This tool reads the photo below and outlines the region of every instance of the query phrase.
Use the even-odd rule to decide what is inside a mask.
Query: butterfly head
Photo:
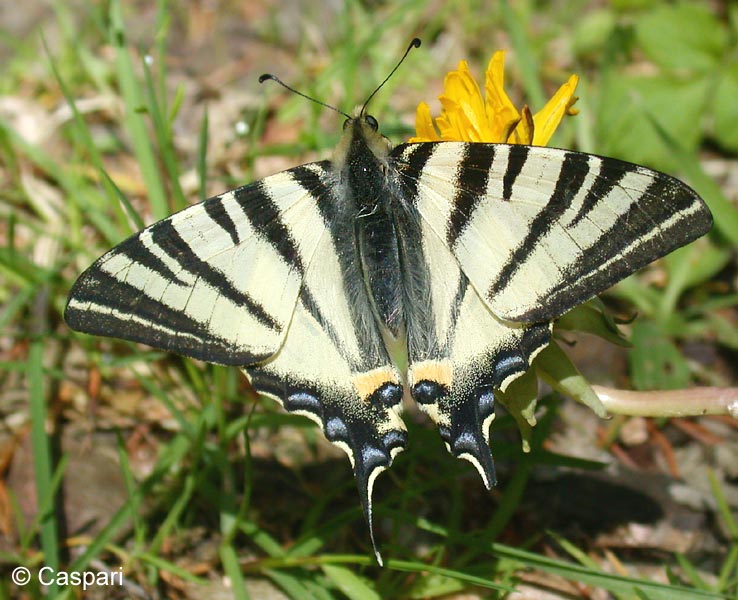
[[[381,163],[385,163],[392,146],[391,141],[379,132],[379,124],[375,117],[363,113],[361,109],[356,109],[352,116],[346,119],[343,126],[343,134],[334,152],[333,158],[334,162],[339,168],[348,163],[361,161],[372,156]]]

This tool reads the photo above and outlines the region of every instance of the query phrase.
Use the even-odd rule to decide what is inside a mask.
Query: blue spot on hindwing
[[[324,426],[326,437],[331,441],[347,441],[349,438],[349,433],[345,422],[338,417],[332,417],[326,421]]]
[[[400,430],[390,430],[382,436],[382,443],[387,450],[390,451],[396,448],[405,448],[407,441],[407,432]]]
[[[307,391],[299,391],[291,394],[286,398],[285,404],[285,408],[290,411],[300,410],[304,410],[312,412],[319,416],[321,412],[321,402],[317,396]]]
[[[493,384],[496,388],[500,386],[505,379],[512,375],[526,371],[529,367],[528,361],[518,353],[510,353],[510,354],[498,356],[494,363]]]
[[[494,413],[494,400],[495,402],[494,394],[492,389],[486,388],[488,389],[483,389],[479,392],[478,405],[479,414],[482,419],[484,419]]]

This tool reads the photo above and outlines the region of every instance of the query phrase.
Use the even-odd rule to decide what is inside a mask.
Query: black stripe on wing
[[[248,311],[251,316],[265,326],[276,331],[280,331],[281,327],[276,319],[267,313],[264,307],[247,293],[236,289],[231,281],[220,271],[211,267],[208,263],[198,257],[187,242],[182,238],[169,218],[154,225],[150,228],[152,241],[180,265],[184,270],[201,279],[234,304]]]
[[[494,281],[487,292],[487,296],[491,298],[508,285],[511,279],[532,252],[537,243],[550,232],[552,228],[557,227],[559,219],[569,207],[584,183],[588,170],[588,155],[574,152],[565,154],[560,174],[556,182],[554,191],[545,207],[539,212],[529,225],[528,233],[513,251],[500,271],[498,278]],[[506,191],[506,200],[510,200],[512,191]],[[517,168],[518,174],[522,166],[522,162]],[[511,156],[518,153],[511,151]]]
[[[509,146],[509,151],[505,173],[503,177],[503,200],[508,201],[512,199],[512,190],[516,180],[527,160],[530,148],[528,146],[514,144]]]
[[[641,171],[653,177],[646,190],[623,190],[623,194],[631,195],[631,203],[628,209],[618,216],[610,228],[602,233],[595,243],[585,249],[562,275],[559,285],[547,292],[545,304],[520,315],[516,320],[525,321],[544,321],[557,317],[655,260],[707,233],[712,227],[712,215],[704,203],[690,187],[671,176],[647,170],[632,164],[602,157],[603,165],[601,171],[606,182],[596,179],[597,192],[590,189],[585,200],[588,210],[583,207],[575,217],[575,222],[587,218],[598,209],[598,201],[603,199],[594,194],[605,193],[618,186],[628,173]],[[505,287],[492,285],[496,290]]]
[[[207,324],[196,321],[184,313],[146,296],[139,290],[101,270],[94,268],[85,273],[77,280],[70,293],[70,298],[74,298],[74,304],[67,304],[63,318],[72,329],[86,333],[119,338],[177,352],[186,356],[218,364],[241,366],[263,360],[269,356],[243,351],[209,331]],[[86,308],[76,308],[77,303]]]
[[[413,204],[415,203],[417,196],[417,188],[420,176],[427,162],[432,155],[439,142],[427,142],[423,143],[402,144],[394,148],[391,153],[391,157],[396,167],[399,178],[398,182],[402,189],[404,199]]]
[[[302,276],[304,275],[304,267],[297,244],[288,227],[282,219],[282,214],[280,209],[270,197],[268,188],[264,182],[260,181],[251,186],[242,187],[232,191],[235,200],[249,221],[254,231],[269,243],[285,262]]]
[[[495,147],[491,145],[480,146],[467,143],[464,147],[464,154],[460,161],[456,181],[457,194],[452,203],[453,208],[448,221],[446,240],[449,247],[454,247],[457,239],[462,234],[479,202],[486,194],[490,171],[495,155]]]
[[[101,261],[103,263],[107,256],[123,255],[127,257],[130,261],[141,265],[155,273],[163,279],[171,282],[177,285],[187,285],[161,258],[156,256],[142,241],[139,235],[130,238],[121,244]]]
[[[318,207],[326,227],[330,226],[333,215],[330,211],[335,208],[335,201],[329,188],[318,170],[310,167],[302,166],[291,169],[291,175],[294,181],[313,197]],[[341,338],[338,331],[334,328],[328,315],[323,315],[313,292],[308,286],[304,285],[300,293],[300,297],[306,310],[321,326],[326,332],[334,343],[339,347]],[[323,161],[310,166],[319,166],[323,173],[327,173],[330,166],[330,161]]]
[[[220,196],[211,200],[205,201],[202,205],[205,211],[213,222],[214,222],[229,235],[234,246],[239,244],[240,240],[236,225],[228,213],[225,209],[224,204]],[[239,190],[234,190],[234,194],[238,191]],[[243,190],[248,188],[239,188]]]
[[[586,218],[602,199],[607,197],[614,189],[619,186],[624,176],[632,171],[628,164],[620,161],[612,160],[602,160],[598,159],[600,163],[597,176],[588,189],[584,199],[582,205],[572,221],[570,227],[576,226],[581,221]]]

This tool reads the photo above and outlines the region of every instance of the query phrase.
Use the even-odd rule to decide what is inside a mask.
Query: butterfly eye
[[[352,119],[348,118],[344,121],[343,126],[343,130],[345,130],[349,125]]]
[[[377,131],[379,126],[378,122],[375,117],[371,116],[372,115],[368,115],[364,118],[366,122],[373,131]]]

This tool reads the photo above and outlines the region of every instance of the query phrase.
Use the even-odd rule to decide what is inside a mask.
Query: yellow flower
[[[463,141],[497,143],[512,143],[544,146],[548,142],[565,114],[573,115],[579,112],[572,107],[578,98],[573,95],[579,78],[574,74],[554,95],[541,110],[533,116],[526,104],[519,112],[504,90],[504,51],[496,51],[492,57],[486,70],[485,95],[483,100],[479,86],[473,78],[465,61],[460,61],[458,69],[447,74],[444,83],[444,93],[439,97],[442,107],[441,114],[433,122],[429,106],[423,102],[418,106],[416,116],[416,135],[409,142],[440,141]]]

